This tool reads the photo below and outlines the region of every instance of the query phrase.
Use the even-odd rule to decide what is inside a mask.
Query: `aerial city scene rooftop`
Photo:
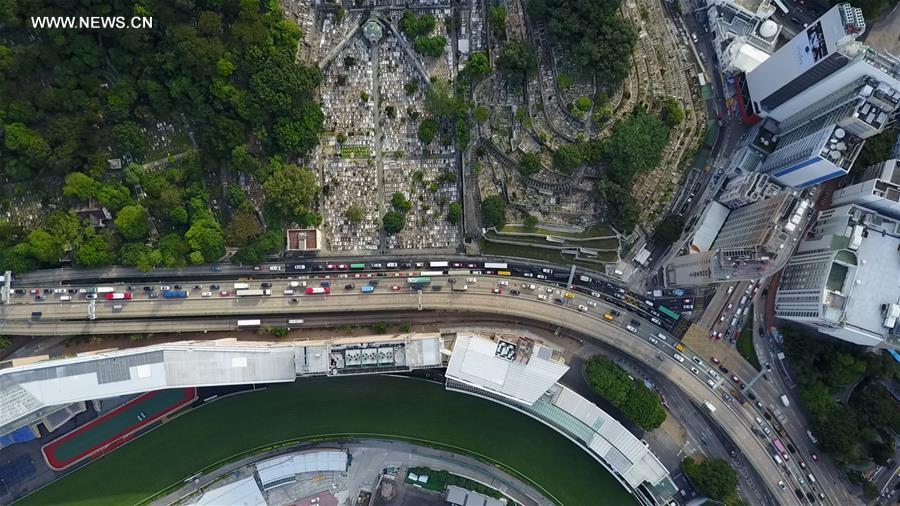
[[[900,505],[900,56],[900,4],[893,0],[122,0],[0,0],[0,505],[501,506]]]

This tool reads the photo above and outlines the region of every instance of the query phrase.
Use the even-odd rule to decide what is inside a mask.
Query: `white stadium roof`
[[[567,365],[551,360],[552,350],[536,343],[527,361],[511,360],[501,356],[497,348],[507,341],[493,341],[486,338],[469,335],[458,334],[453,349],[446,373],[447,377],[490,391],[519,402],[533,403],[569,369]]]
[[[254,478],[250,477],[223,486],[209,491],[203,494],[198,501],[192,504],[199,506],[218,506],[222,505],[235,506],[268,506]]]
[[[348,456],[347,451],[337,450],[325,450],[284,455],[256,463],[257,474],[264,489],[268,489],[278,484],[285,483],[287,478],[291,478],[298,474],[313,472],[343,472],[347,470]]]

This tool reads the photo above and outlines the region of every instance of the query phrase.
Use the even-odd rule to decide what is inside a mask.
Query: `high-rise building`
[[[776,297],[775,308],[776,317],[809,325],[828,335],[864,346],[897,346],[900,338],[900,327],[896,324],[900,313],[900,222],[860,206],[849,204],[822,211],[813,228],[800,244],[784,270]]]
[[[758,133],[766,143],[745,148],[750,157],[748,161],[760,160],[755,169],[770,176],[781,184],[801,189],[848,174],[866,139],[883,131],[900,104],[900,60],[888,54],[880,54],[856,39],[866,28],[860,9],[841,3],[831,9],[745,76],[746,89],[742,90],[739,101],[744,114],[765,120]]]
[[[874,210],[883,215],[900,220],[900,160],[892,159],[869,167],[851,184],[834,192],[832,199],[832,205],[836,207],[848,204],[854,204]]]
[[[771,274],[781,268],[786,262],[809,218],[811,211],[809,200],[801,199],[798,191],[782,191],[775,196],[757,201],[748,205],[731,211],[717,232],[709,250],[673,258],[663,269],[665,287],[696,286],[714,283],[742,280],[755,280]],[[708,233],[701,224],[697,233]]]
[[[770,18],[775,11],[775,7],[770,0],[716,0],[708,2],[707,12],[708,24],[714,41],[712,45],[722,73],[728,75],[748,72],[754,69],[767,59],[775,51],[781,26]]]
[[[858,78],[865,71],[861,68],[853,69],[860,61],[866,66],[872,66],[863,60],[867,48],[855,40],[865,31],[865,22],[861,10],[844,3],[832,8],[778,50],[764,62],[746,75],[746,82],[754,113],[763,117],[770,117],[778,121],[783,121],[815,102],[815,97],[823,97]]]
[[[736,209],[753,203],[765,198],[775,196],[781,191],[781,187],[770,181],[770,177],[766,174],[755,172],[749,172],[741,175],[729,181],[722,192],[716,200],[730,209]]]

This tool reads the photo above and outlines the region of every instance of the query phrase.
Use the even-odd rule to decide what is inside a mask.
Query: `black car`
[[[810,504],[814,504],[816,503],[816,499],[815,497],[812,493],[808,492],[807,491],[806,496]]]
[[[795,493],[798,498],[802,500],[804,497],[804,495],[801,489],[800,488],[796,488],[798,489],[795,489]]]
[[[351,290],[355,288],[355,286],[353,283],[349,283],[344,286],[345,291],[346,290]]]
[[[23,289],[15,289],[14,292],[15,294],[22,295],[26,293],[27,292]]]
[[[440,285],[432,285],[431,287],[432,291],[440,291],[442,290],[442,286]]]
[[[174,289],[178,290],[181,289],[181,286],[176,284],[175,286],[174,284]]]
[[[400,264],[400,267],[407,269],[412,267],[412,264],[409,262],[404,262]]]
[[[510,293],[511,295],[516,296],[520,295],[521,292],[518,290],[514,290],[516,289],[510,291]]]
[[[614,316],[614,317],[618,317],[622,314],[619,311],[612,309],[610,310],[610,314]]]
[[[218,284],[211,284],[210,287],[211,290],[218,290],[220,289],[220,285]]]
[[[144,286],[143,289],[143,291],[149,292],[153,290],[153,288],[149,286]]]
[[[371,286],[378,286],[379,282],[378,280],[373,280],[375,279],[371,280],[367,283]]]
[[[747,393],[747,397],[751,400],[754,401],[756,400],[756,396],[755,395],[752,391],[748,391]]]
[[[794,448],[792,444],[788,443],[786,446],[790,453],[794,454],[796,453],[796,449]]]
[[[44,295],[45,294],[51,293],[52,290],[48,288],[44,288],[43,291]]]
[[[640,321],[639,321],[635,319],[631,319],[630,323],[635,327],[639,327],[641,325]]]
[[[560,305],[564,304],[564,300],[561,298],[555,298],[554,301],[555,303]]]
[[[262,284],[261,282],[261,287],[264,288],[271,288],[272,286],[272,284],[268,282],[263,282]]]
[[[719,365],[719,367],[718,367],[720,371],[726,374],[728,374],[729,370],[723,365]]]
[[[290,301],[292,303],[299,303],[299,299],[295,297],[296,298],[291,298]]]
[[[328,281],[321,281],[320,284],[321,287],[330,287],[330,282]]]

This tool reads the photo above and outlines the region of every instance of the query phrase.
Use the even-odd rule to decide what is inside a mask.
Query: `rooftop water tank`
[[[778,27],[776,23],[770,19],[766,19],[760,26],[759,31],[760,36],[764,38],[771,38],[776,35],[778,31]]]

